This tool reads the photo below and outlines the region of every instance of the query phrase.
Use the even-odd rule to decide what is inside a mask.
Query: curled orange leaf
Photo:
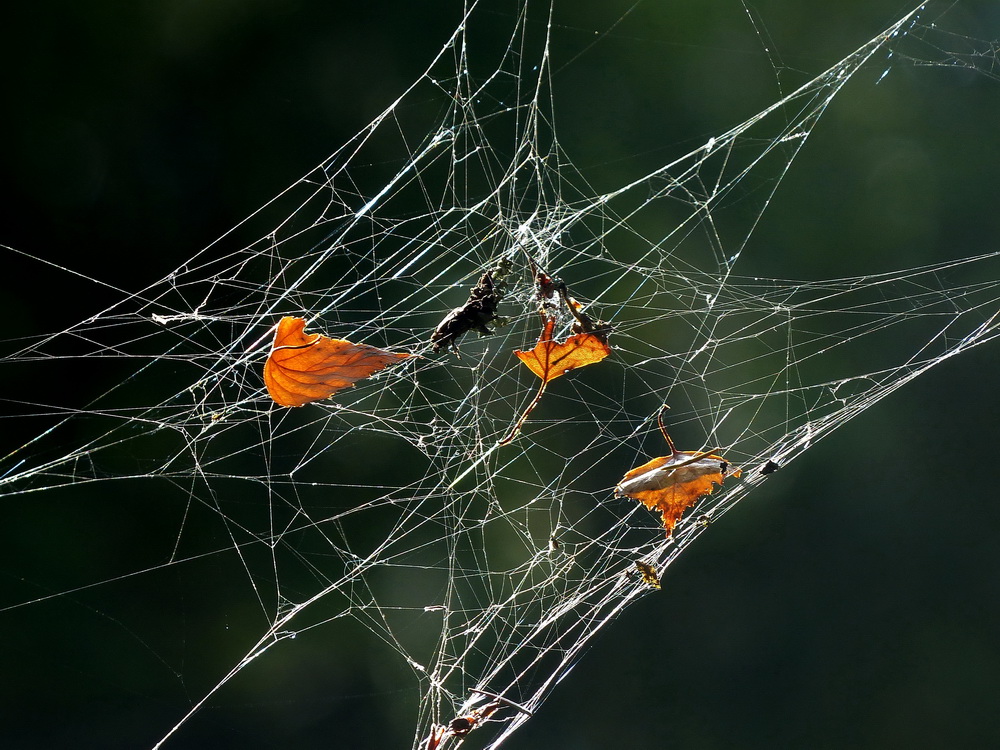
[[[710,452],[677,451],[663,425],[661,414],[660,427],[671,451],[671,455],[654,459],[626,473],[615,489],[615,497],[628,497],[639,501],[651,510],[659,510],[667,536],[671,534],[675,525],[685,511],[701,497],[712,492],[715,484],[722,484],[726,476],[740,477],[740,469],[732,467],[725,458]]]
[[[394,353],[364,344],[354,344],[346,340],[332,339],[320,334],[304,334],[306,320],[296,317],[283,317],[277,327],[272,348],[264,368],[264,380],[271,398],[281,406],[297,407],[329,397],[341,389],[349,387],[387,366],[409,357],[410,353]]]

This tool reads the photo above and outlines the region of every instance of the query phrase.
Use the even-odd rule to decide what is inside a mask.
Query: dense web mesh
[[[166,746],[242,673],[347,620],[374,635],[403,667],[418,696],[412,747],[457,746],[465,731],[494,748],[530,717],[600,629],[651,587],[636,570],[639,561],[663,571],[712,521],[826,435],[934,365],[997,337],[1000,257],[992,250],[925,265],[821,280],[784,279],[756,272],[754,231],[832,100],[862,71],[869,89],[891,65],[961,66],[993,77],[995,51],[936,30],[927,8],[914,9],[838,63],[763,110],[668,163],[612,188],[602,176],[579,172],[557,136],[551,28],[546,14],[524,7],[497,48],[476,37],[481,11],[473,6],[424,73],[366,129],[236,228],[159,281],[63,331],[6,341],[5,364],[108,372],[104,393],[89,402],[57,406],[40,393],[17,399],[18,417],[35,436],[6,452],[0,485],[7,499],[84,488],[97,493],[165,493],[173,521],[147,562],[113,580],[82,581],[24,594],[8,610],[176,574],[186,580],[158,592],[163,598],[207,597],[236,587],[249,614],[233,631],[230,653],[204,656],[213,681],[188,685],[190,709],[156,732]],[[280,316],[304,316],[309,330],[417,355],[323,401],[294,410],[274,405],[260,375]],[[512,353],[532,348],[540,333],[535,268],[562,280],[590,315],[611,325],[612,357],[554,381],[514,442],[498,446],[538,389],[538,380]],[[718,450],[744,474],[699,501],[666,538],[655,513],[611,492],[624,472],[666,451],[655,420],[663,405],[671,435],[681,450]],[[456,353],[431,351],[430,334],[488,270],[502,280],[503,298],[492,336],[464,335]],[[367,157],[374,148],[398,154],[392,162]],[[566,336],[574,320],[562,313],[556,334]]]

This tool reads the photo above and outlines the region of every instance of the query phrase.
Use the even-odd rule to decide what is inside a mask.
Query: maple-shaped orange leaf
[[[629,497],[642,503],[651,510],[660,510],[667,537],[671,534],[675,525],[685,511],[701,497],[712,492],[715,484],[722,484],[726,476],[740,477],[741,470],[730,466],[729,462],[721,456],[708,452],[677,451],[663,425],[662,412],[658,422],[671,451],[671,455],[654,459],[626,473],[615,489],[615,497]]]
[[[505,445],[515,438],[529,415],[539,402],[549,382],[576,368],[599,362],[612,353],[605,334],[602,330],[585,330],[570,336],[564,343],[552,339],[556,318],[543,314],[544,326],[536,346],[530,351],[515,350],[515,355],[537,376],[541,379],[541,384],[538,392],[507,436],[500,441],[498,445]]]
[[[601,361],[610,354],[611,350],[605,338],[596,333],[578,333],[571,336],[563,343],[551,340],[555,324],[555,319],[548,318],[539,340],[532,351],[515,350],[515,355],[535,374],[545,383],[563,375],[573,369]]]
[[[339,390],[350,386],[387,366],[409,357],[410,353],[394,353],[364,344],[354,344],[346,340],[332,339],[320,334],[304,334],[305,320],[297,317],[283,317],[278,324],[272,348],[264,368],[264,381],[271,397],[278,405],[296,407],[327,398]]]

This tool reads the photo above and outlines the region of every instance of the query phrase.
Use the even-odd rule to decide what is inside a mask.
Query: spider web
[[[185,686],[189,706],[154,732],[156,746],[179,742],[202,710],[271,660],[302,658],[324,633],[360,627],[396,658],[419,697],[413,716],[412,748],[462,743],[448,722],[470,716],[475,738],[496,748],[535,712],[600,630],[651,588],[636,572],[637,560],[664,571],[702,532],[769,477],[764,466],[786,466],[828,434],[936,364],[997,337],[1000,254],[991,251],[905,268],[816,280],[778,278],[759,257],[754,233],[833,100],[857,78],[868,92],[892,65],[961,67],[994,78],[995,49],[937,30],[923,5],[906,14],[841,61],[782,96],[756,115],[643,174],[616,182],[598,170],[578,171],[558,134],[560,90],[552,71],[573,57],[558,41],[556,7],[520,7],[501,41],[479,32],[496,18],[474,3],[428,67],[372,124],[241,224],[159,281],[63,331],[7,340],[7,366],[72,369],[106,383],[101,394],[85,404],[19,393],[16,418],[32,435],[4,457],[0,484],[7,499],[77,493],[163,496],[161,545],[115,578],[57,583],[44,595],[32,587],[5,610],[45,606],[115,587],[156,587],[159,610],[191,639],[200,629],[184,623],[184,601],[222,597],[243,612],[221,654],[186,645],[200,675],[158,645],[160,623],[128,628]],[[419,354],[325,401],[297,409],[278,408],[268,397],[260,374],[278,318],[305,316],[310,331]],[[589,314],[611,324],[612,357],[553,382],[512,445],[498,446],[539,386],[511,352],[532,348],[539,335],[535,267],[564,281]],[[665,451],[655,424],[663,404],[672,436],[682,450],[717,450],[745,473],[697,503],[666,539],[655,515],[611,490],[624,472]],[[483,273],[496,268],[503,281],[502,318],[490,337],[464,336],[458,354],[431,352],[430,332],[465,299]]]

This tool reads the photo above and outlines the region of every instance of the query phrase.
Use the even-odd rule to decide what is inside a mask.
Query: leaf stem
[[[663,420],[663,413],[670,407],[665,403],[658,414],[658,422],[660,430],[664,437],[672,454],[676,455],[678,452],[675,447],[673,442],[666,429]]]
[[[511,443],[519,433],[523,425],[540,400],[545,391],[548,381],[542,378],[540,387],[535,397],[527,407],[508,434],[498,442],[497,446],[503,446]]]

